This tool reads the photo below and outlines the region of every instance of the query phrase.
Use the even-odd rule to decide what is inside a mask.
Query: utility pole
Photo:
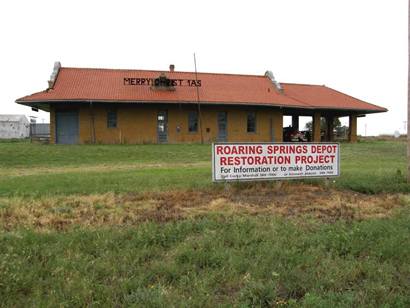
[[[410,183],[410,0],[409,0],[408,17],[408,58],[409,62],[408,63],[408,94],[407,101],[408,99],[407,106],[407,117],[408,115],[407,122],[407,182]]]
[[[204,143],[203,132],[202,126],[203,126],[202,120],[201,109],[199,92],[198,83],[198,76],[197,71],[196,56],[194,52],[194,57],[195,75],[196,86],[197,102],[198,112],[199,124],[201,143],[202,144]]]

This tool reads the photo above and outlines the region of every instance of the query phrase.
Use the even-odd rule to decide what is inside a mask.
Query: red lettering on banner
[[[261,164],[261,157],[257,156],[256,155],[254,164],[258,164],[256,165]]]
[[[272,146],[270,144],[267,148],[267,154],[305,154],[309,151],[307,145],[276,145]]]
[[[310,155],[306,156],[295,156],[295,164],[323,164],[334,163],[335,161],[336,156],[334,155],[319,155],[315,156]]]
[[[299,164],[300,162],[300,160],[302,156],[295,156],[295,164]]]
[[[339,176],[339,145],[327,143],[325,144],[309,143],[271,144],[234,143],[224,144],[214,144],[213,159],[213,178],[215,181],[226,180],[239,180],[286,178],[320,177]],[[142,78],[140,84],[145,83]],[[129,82],[139,82],[130,80]]]
[[[330,153],[328,154],[335,153],[336,153],[337,149],[337,146],[335,145],[312,145],[311,148],[312,153],[315,154],[315,153],[319,154],[323,154]]]
[[[220,157],[220,166],[239,165],[262,165],[281,164],[279,165],[286,164],[291,164],[291,156],[283,156],[277,155],[279,156],[224,156]],[[296,156],[296,161],[304,160],[307,158],[304,156]],[[313,156],[309,159],[313,161]]]
[[[216,154],[219,155],[237,155],[262,154],[263,152],[263,147],[260,145],[256,145],[258,146],[253,145],[239,146],[226,145],[224,146],[216,146]]]

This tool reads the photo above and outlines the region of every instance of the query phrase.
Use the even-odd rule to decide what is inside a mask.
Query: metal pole
[[[408,114],[407,123],[407,182],[410,183],[410,0],[408,4],[409,5],[408,12],[408,55],[409,59],[408,68],[408,85],[407,110]]]
[[[198,82],[197,70],[196,57],[195,53],[194,52],[194,56],[195,74],[197,100],[198,108],[199,123],[200,133],[201,143],[202,145],[204,141],[203,138],[202,119],[200,103],[199,91]]]

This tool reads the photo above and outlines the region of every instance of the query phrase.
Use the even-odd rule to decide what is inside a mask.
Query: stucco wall
[[[168,114],[168,143],[197,143],[201,141],[201,135],[200,131],[193,133],[188,131],[188,113],[197,109],[197,105],[157,105],[117,104],[113,105],[107,104],[95,104],[91,107],[87,105],[52,107],[50,113],[51,142],[55,143],[55,110],[79,110],[79,137],[80,143],[91,143],[94,129],[96,143],[110,144],[123,143],[133,144],[138,143],[157,143],[157,113],[161,110],[166,110]],[[201,105],[202,129],[204,142],[212,142],[217,140],[218,131],[217,120],[217,114],[221,111],[227,112],[227,142],[250,142],[254,141],[265,142],[273,141],[282,142],[282,114],[279,109],[267,108],[222,106]],[[117,128],[107,128],[107,111],[114,106],[117,111]],[[247,114],[250,110],[256,112],[256,133],[247,133]]]
[[[18,121],[0,121],[0,139],[13,139],[28,138],[30,133],[30,126],[28,122]]]

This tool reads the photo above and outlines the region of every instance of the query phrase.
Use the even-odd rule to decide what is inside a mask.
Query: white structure
[[[28,138],[30,134],[30,123],[25,115],[0,115],[0,139],[26,138]]]

